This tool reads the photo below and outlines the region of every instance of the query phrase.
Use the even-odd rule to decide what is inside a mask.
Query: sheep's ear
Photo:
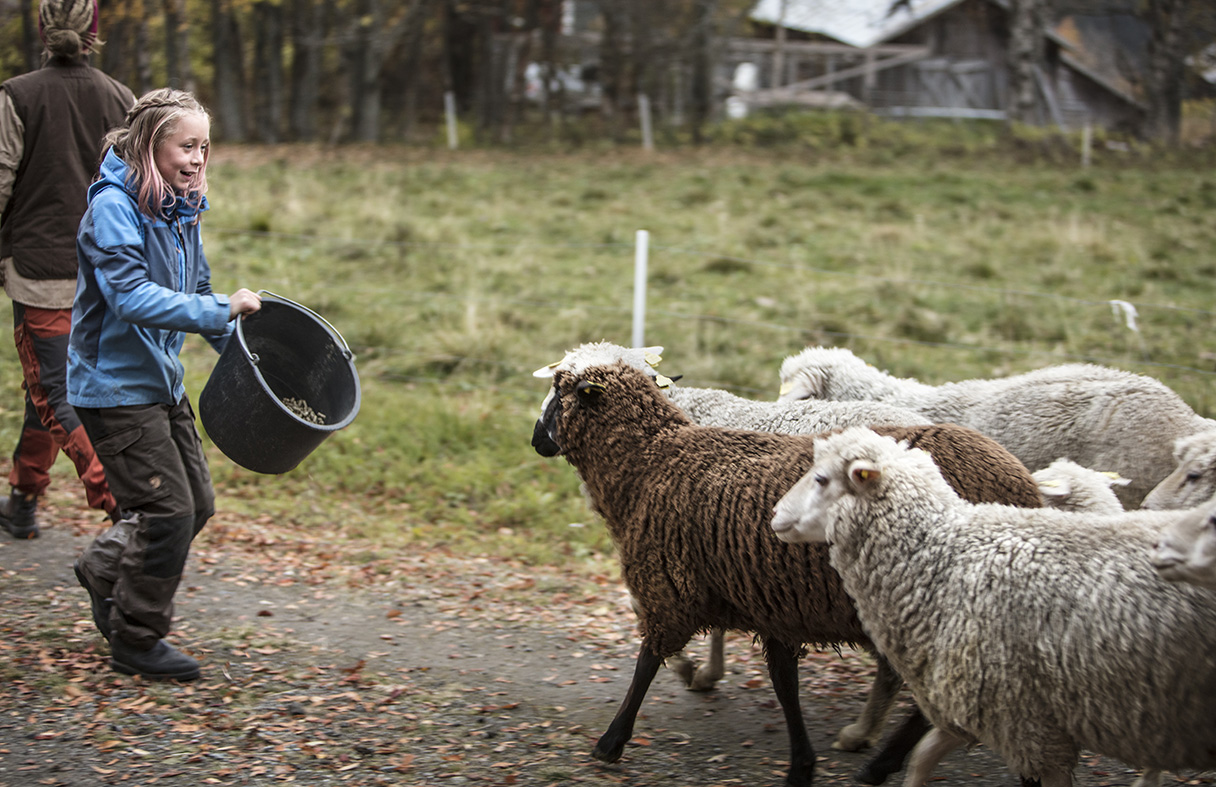
[[[1130,479],[1121,477],[1117,472],[1104,471],[1101,473],[1109,479],[1108,483],[1112,486],[1124,486],[1130,484]]]
[[[575,390],[580,399],[588,401],[595,401],[606,390],[605,385],[584,380],[578,383]]]
[[[533,376],[539,378],[553,378],[556,367],[560,365],[563,361],[558,361],[549,364],[533,372]]]
[[[875,464],[866,460],[856,460],[849,465],[849,477],[853,486],[858,489],[865,489],[873,486],[881,479],[882,471]]]
[[[1064,497],[1070,494],[1070,486],[1066,481],[1058,480],[1042,481],[1038,486],[1042,495],[1056,497]]]

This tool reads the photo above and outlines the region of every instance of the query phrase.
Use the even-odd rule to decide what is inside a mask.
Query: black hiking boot
[[[39,530],[35,517],[37,505],[37,497],[33,494],[26,495],[13,488],[8,499],[0,499],[0,526],[16,539],[32,539],[39,537]]]
[[[117,635],[111,639],[111,658],[110,665],[115,671],[130,675],[137,675],[149,680],[166,680],[189,681],[198,679],[201,675],[197,661],[176,649],[164,640],[159,640],[151,649],[141,650],[128,644]]]
[[[89,594],[93,621],[96,627],[103,637],[109,640],[111,632],[109,621],[109,616],[112,603],[110,599],[103,596],[94,589],[83,572],[78,559],[73,566],[76,577],[79,583]]]

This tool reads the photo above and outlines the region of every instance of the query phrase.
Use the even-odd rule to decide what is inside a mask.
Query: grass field
[[[441,544],[544,563],[606,555],[611,545],[583,502],[572,467],[534,454],[528,440],[546,385],[529,374],[585,340],[630,341],[635,232],[651,234],[646,343],[666,346],[664,371],[690,385],[727,387],[744,396],[775,399],[779,362],[808,344],[844,345],[891,373],[935,382],[1012,373],[1070,360],[1092,360],[1161,378],[1204,415],[1216,416],[1213,296],[1216,291],[1216,176],[1209,156],[1101,150],[1087,170],[1069,145],[1008,144],[986,131],[964,135],[948,125],[918,131],[935,144],[916,148],[906,138],[826,149],[803,145],[658,152],[615,149],[522,153],[381,148],[217,148],[210,176],[212,206],[204,232],[217,290],[266,289],[308,305],[334,324],[354,349],[364,396],[359,417],[286,476],[262,476],[237,468],[215,450],[211,462],[222,509],[264,513],[309,530],[369,538],[387,548]],[[11,451],[21,421],[19,369],[11,342],[0,343],[0,451]],[[187,342],[188,391],[197,400],[216,355],[193,336]],[[1135,305],[1135,331],[1111,300]],[[67,461],[56,469],[60,485],[70,485]],[[0,318],[11,325],[10,304],[4,300]]]

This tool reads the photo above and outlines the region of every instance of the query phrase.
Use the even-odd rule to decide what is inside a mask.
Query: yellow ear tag
[[[1120,475],[1116,472],[1106,471],[1102,471],[1101,474],[1113,480],[1120,480]]]
[[[660,355],[648,352],[644,356],[644,361],[651,366],[656,366],[660,363],[662,359]]]
[[[667,388],[673,384],[673,381],[669,378],[660,374],[655,376],[655,380],[656,384],[662,389]]]
[[[1061,486],[1061,482],[1052,480],[1053,481],[1046,481],[1041,483],[1040,486],[1047,488],[1053,488]]]
[[[779,395],[783,396],[790,392],[793,388],[793,384],[789,382],[781,384],[779,391]]]

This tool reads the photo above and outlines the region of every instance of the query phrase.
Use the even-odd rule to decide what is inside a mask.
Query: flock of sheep
[[[691,686],[706,688],[722,675],[721,630],[753,632],[762,643],[772,685],[788,725],[791,787],[812,784],[815,759],[798,700],[798,658],[807,646],[857,645],[874,653],[877,672],[860,720],[842,730],[833,746],[852,751],[878,743],[897,692],[907,683],[916,707],[856,777],[877,785],[909,761],[904,785],[923,785],[940,759],[959,746],[982,742],[999,754],[1024,785],[1069,786],[1081,749],[1107,755],[1144,769],[1139,787],[1160,784],[1161,772],[1216,769],[1216,504],[1216,422],[1196,415],[1174,392],[1154,379],[1089,364],[1057,366],[1013,377],[933,386],[887,375],[843,349],[810,348],[784,362],[778,402],[751,401],[719,390],[678,386],[656,370],[662,350],[597,343],[582,345],[535,375],[553,380],[531,440],[538,454],[565,457],[577,470],[590,504],[609,528],[637,614],[641,643],[631,687],[592,755],[610,763],[622,756],[646,691],[668,658]],[[690,638],[715,632],[715,654],[700,675],[681,654]]]

